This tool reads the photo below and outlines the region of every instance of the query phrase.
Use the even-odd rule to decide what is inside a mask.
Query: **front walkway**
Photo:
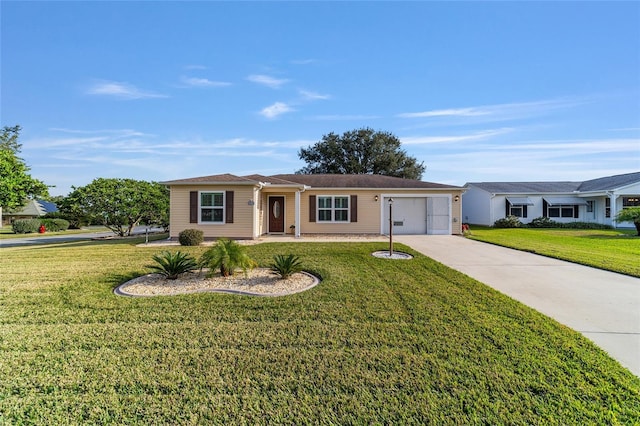
[[[404,244],[505,294],[572,328],[581,333],[606,351],[634,374],[640,377],[640,279],[529,253],[471,240],[458,236],[431,236],[395,236],[394,240]]]

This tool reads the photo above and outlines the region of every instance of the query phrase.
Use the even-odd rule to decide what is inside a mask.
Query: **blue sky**
[[[83,186],[100,176],[159,181],[223,173],[244,174],[292,173],[304,166],[297,151],[320,140],[324,134],[369,127],[398,135],[406,151],[428,167],[422,180],[457,185],[475,181],[581,180],[640,170],[640,2],[52,2],[1,2],[1,125],[22,125],[23,156],[33,176],[52,186],[51,195],[66,195],[72,186]]]

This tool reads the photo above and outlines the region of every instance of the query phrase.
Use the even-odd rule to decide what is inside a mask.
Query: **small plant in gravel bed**
[[[271,271],[278,275],[282,279],[287,279],[292,275],[298,272],[302,271],[302,262],[299,256],[297,256],[290,254],[287,256],[279,254],[281,255],[274,255],[273,262],[270,266]]]
[[[173,280],[177,279],[181,274],[191,272],[192,272],[199,267],[195,259],[190,254],[179,251],[174,253],[167,251],[163,251],[162,253],[154,255],[153,258],[156,264],[146,266],[155,273],[165,276],[166,279]]]
[[[236,269],[242,269],[246,275],[247,270],[255,268],[257,264],[246,252],[246,247],[239,244],[235,241],[227,239],[219,239],[216,244],[203,253],[199,261],[200,268],[210,268],[209,276],[215,273],[213,272],[218,269],[223,277],[233,276]]]

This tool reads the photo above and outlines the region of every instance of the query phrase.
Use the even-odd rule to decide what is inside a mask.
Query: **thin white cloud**
[[[302,89],[299,89],[298,92],[304,101],[324,100],[328,100],[332,97],[330,95],[322,94],[315,92]]]
[[[86,90],[85,94],[91,95],[112,97],[120,99],[129,100],[152,98],[165,98],[169,96],[151,91],[146,91],[128,83],[111,81],[98,81],[92,85]]]
[[[194,64],[190,64],[192,65],[188,65],[184,66],[184,69],[187,70],[203,70],[207,69],[207,67],[202,65]]]
[[[275,89],[277,89],[290,81],[286,79],[279,79],[266,75],[251,75],[246,79],[254,83],[266,86]]]
[[[308,65],[317,62],[317,60],[313,59],[300,59],[296,60],[292,60],[291,63],[297,65]]]
[[[383,118],[381,116],[369,115],[317,115],[315,116],[309,117],[309,120],[326,121],[348,121],[367,120],[371,120]]]
[[[189,87],[211,88],[214,87],[227,87],[233,85],[229,82],[210,80],[206,78],[186,77],[182,77],[181,82],[185,85]]]
[[[502,128],[500,129],[485,130],[463,135],[445,136],[423,136],[405,137],[401,138],[403,144],[408,145],[442,144],[465,142],[483,140],[513,132],[515,130],[511,128]]]
[[[510,103],[480,106],[446,109],[430,110],[419,112],[411,112],[398,114],[397,117],[404,118],[449,118],[476,119],[476,121],[495,121],[510,120],[542,115],[554,110],[574,107],[575,106],[586,103],[587,99],[567,98],[517,103]]]
[[[277,102],[264,108],[260,111],[260,115],[261,115],[267,118],[272,119],[289,112],[294,111],[288,104],[281,102]]]

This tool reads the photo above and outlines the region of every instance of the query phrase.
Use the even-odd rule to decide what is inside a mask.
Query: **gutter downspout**
[[[301,193],[306,191],[306,189],[311,188],[304,185],[300,189],[295,192],[295,199],[294,228],[294,238],[300,238],[301,232],[301,228],[300,224],[301,222],[300,217],[300,213]]]

